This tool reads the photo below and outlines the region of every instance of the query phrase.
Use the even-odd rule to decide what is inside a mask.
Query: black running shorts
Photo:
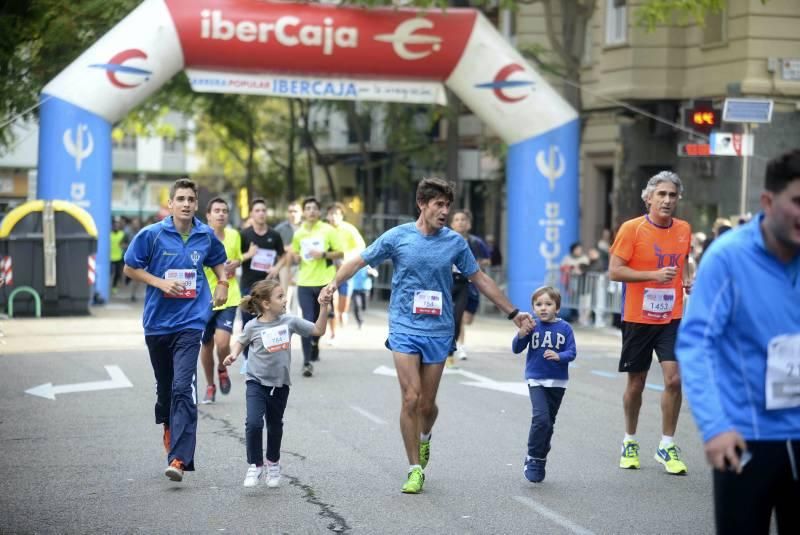
[[[647,324],[622,321],[622,347],[619,365],[619,372],[643,372],[649,370],[652,360],[653,351],[655,351],[659,361],[676,361],[675,347],[680,319],[674,319],[668,324]]]

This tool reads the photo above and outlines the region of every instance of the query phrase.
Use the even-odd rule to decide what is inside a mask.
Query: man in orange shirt
[[[692,286],[686,264],[691,245],[691,228],[687,222],[673,217],[683,190],[681,181],[677,174],[664,170],[650,178],[641,195],[647,209],[646,215],[629,220],[622,225],[610,250],[609,277],[624,284],[624,299],[622,315],[622,328],[623,338],[619,371],[629,374],[623,400],[626,431],[623,439],[620,468],[639,469],[639,445],[635,436],[643,393],[654,349],[661,365],[664,384],[661,400],[662,420],[662,437],[654,457],[671,474],[686,474],[687,470],[674,439],[682,399],[680,374],[675,354],[675,346],[678,328],[682,314],[684,291],[688,294]]]

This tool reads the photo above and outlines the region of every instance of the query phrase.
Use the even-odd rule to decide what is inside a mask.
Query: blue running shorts
[[[226,331],[232,333],[237,307],[234,306],[219,310],[213,311],[204,329],[202,337],[202,343],[205,344],[212,340],[217,329]]]
[[[401,333],[390,333],[384,345],[392,351],[402,353],[421,356],[421,360],[423,364],[441,364],[446,360],[447,356],[456,350],[453,336],[438,337],[418,335],[412,335]]]

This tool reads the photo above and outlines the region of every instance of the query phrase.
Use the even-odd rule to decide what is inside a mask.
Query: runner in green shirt
[[[299,265],[297,281],[298,296],[304,319],[314,322],[319,314],[318,298],[321,290],[333,279],[336,273],[335,260],[343,258],[343,251],[337,231],[328,224],[320,221],[320,205],[318,200],[312,197],[304,200],[302,205],[304,222],[295,232],[292,243],[292,252]],[[314,372],[311,362],[319,360],[319,337],[302,337],[304,360],[303,375],[310,378]]]

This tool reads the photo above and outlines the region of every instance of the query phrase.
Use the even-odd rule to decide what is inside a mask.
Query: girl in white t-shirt
[[[232,345],[231,353],[224,361],[224,365],[229,366],[236,360],[245,346],[249,347],[246,370],[246,444],[248,468],[244,482],[244,487],[253,487],[266,478],[267,487],[278,487],[280,480],[280,449],[283,432],[283,417],[290,389],[291,337],[294,333],[304,336],[321,336],[325,333],[330,297],[324,299],[320,296],[320,313],[315,324],[286,312],[287,298],[279,280],[261,280],[253,286],[249,295],[242,299],[240,307],[258,317],[247,323]],[[263,430],[265,419],[267,430],[266,470],[264,469]]]

